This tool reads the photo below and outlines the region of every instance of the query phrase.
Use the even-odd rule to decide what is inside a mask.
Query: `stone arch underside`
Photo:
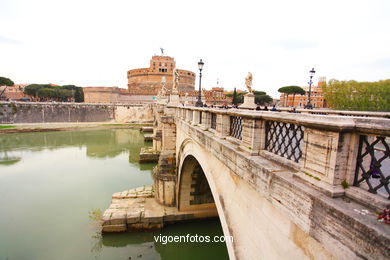
[[[190,138],[185,138],[185,139],[177,143],[178,151],[177,149],[178,171],[178,182],[176,194],[177,200],[177,205],[179,210],[187,211],[194,209],[214,209],[219,218],[225,236],[232,236],[231,231],[227,223],[223,206],[224,202],[221,202],[221,197],[214,179],[213,170],[208,163],[206,154],[202,154],[202,151],[198,149],[198,145]],[[189,183],[192,182],[192,177],[190,173],[195,170],[197,172],[201,171],[207,183],[208,189],[203,196],[201,201],[206,203],[202,203],[196,204],[200,201],[195,199],[196,202],[189,202],[196,196],[191,196],[190,186]],[[236,255],[234,251],[233,244],[226,243],[230,259],[236,259]],[[209,195],[212,195],[212,203],[211,201]],[[177,139],[180,140],[180,132]],[[201,169],[196,169],[197,166]]]
[[[228,167],[229,162],[219,160],[215,154],[209,151],[213,145],[218,146],[218,144],[209,144],[208,149],[191,138],[185,130],[178,126],[177,135],[176,151],[178,166],[178,180],[177,191],[178,205],[180,205],[181,196],[180,189],[182,178],[182,169],[186,158],[190,156],[194,157],[201,167],[207,180],[214,199],[215,204],[222,227],[225,236],[232,236],[235,242],[226,244],[230,259],[284,259],[288,256],[289,259],[311,259],[310,254],[306,253],[304,247],[313,247],[320,256],[323,250],[316,246],[317,242],[313,242],[313,239],[309,239],[299,227],[290,220],[280,208],[278,204],[264,197],[241,177]],[[233,149],[231,156],[235,156]],[[300,245],[303,243],[308,245]]]
[[[191,155],[189,155],[184,158],[184,160],[182,164],[179,184],[178,201],[178,209],[181,211],[195,210],[199,210],[215,208],[215,205],[212,193],[206,177],[202,168],[198,161]]]

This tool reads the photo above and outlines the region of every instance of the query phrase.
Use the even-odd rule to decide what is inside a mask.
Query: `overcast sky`
[[[319,76],[344,80],[373,81],[390,78],[390,0],[384,0],[317,0],[221,1],[122,0],[99,1],[67,0],[0,0],[0,76],[10,77],[15,83],[39,83],[72,84],[80,86],[112,86],[127,87],[127,70],[149,66],[149,61],[153,54],[160,54],[160,46],[166,49],[165,54],[175,58],[178,68],[185,69],[198,73],[197,63],[201,57],[205,63],[201,85],[208,89],[215,86],[218,78],[221,86],[229,90],[235,87],[245,89],[245,77],[249,71],[253,73],[253,86],[255,90],[262,90],[275,97],[279,96],[277,89],[286,85],[307,85],[310,70],[313,66],[316,70],[315,83]]]

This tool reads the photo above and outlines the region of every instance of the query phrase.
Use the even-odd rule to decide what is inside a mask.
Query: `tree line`
[[[372,111],[390,111],[390,79],[373,82],[360,82],[352,80],[348,81],[340,81],[332,78],[323,88],[324,96],[330,107],[334,109],[343,110]]]
[[[82,87],[78,87],[74,85],[55,86],[47,84],[32,84],[25,87],[24,92],[27,95],[37,98],[41,101],[53,100],[54,101],[64,102],[69,101],[73,99],[76,102],[84,102],[84,95]]]

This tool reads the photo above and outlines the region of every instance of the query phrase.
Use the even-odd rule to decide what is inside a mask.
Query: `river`
[[[154,235],[223,235],[219,220],[211,220],[194,223],[182,223],[168,226],[158,231],[100,235],[99,226],[89,217],[91,210],[103,211],[109,206],[112,193],[124,190],[152,184],[151,170],[155,164],[138,164],[138,155],[141,147],[147,146],[138,130],[128,129],[107,129],[103,130],[91,130],[6,134],[0,135],[0,260],[27,259],[39,260],[68,259],[228,259],[225,243],[164,243],[154,241]]]

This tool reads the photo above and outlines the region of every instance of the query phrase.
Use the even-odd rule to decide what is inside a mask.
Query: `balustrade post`
[[[229,135],[230,127],[230,117],[229,115],[221,114],[217,114],[217,121],[216,126],[217,136],[221,137],[221,138],[225,137]]]
[[[251,155],[258,155],[259,153],[262,137],[261,139],[260,130],[262,125],[262,121],[254,119],[244,118],[243,119],[242,141],[240,147]]]
[[[344,181],[350,182],[353,175],[354,163],[356,163],[356,134],[323,130],[306,127],[305,130],[302,153],[302,157],[300,161],[300,171],[294,174],[300,177],[319,187],[324,190],[333,197],[341,196],[344,195],[344,190],[340,184]]]
[[[193,121],[193,111],[189,109],[186,109],[186,121],[190,123]]]
[[[194,125],[199,125],[200,123],[200,116],[201,112],[199,111],[193,111],[193,119],[191,124]]]
[[[210,119],[211,113],[205,110],[206,111],[202,111],[202,121],[201,126],[202,130],[205,130],[210,128]]]

